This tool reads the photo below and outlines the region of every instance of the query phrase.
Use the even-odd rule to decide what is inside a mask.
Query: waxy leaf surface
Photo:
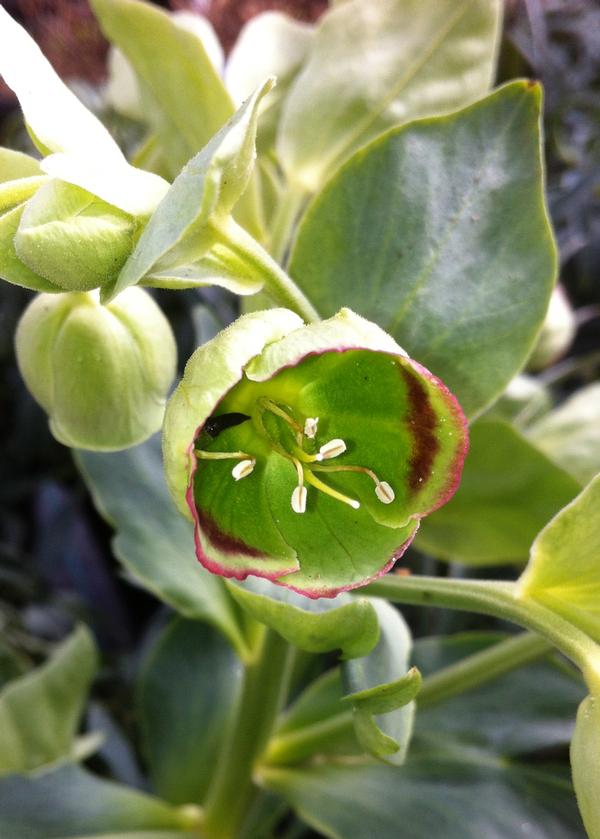
[[[188,839],[185,830],[189,823],[184,816],[162,801],[122,785],[104,780],[76,766],[65,766],[34,777],[14,775],[0,780],[0,835],[16,839],[79,839],[110,837],[114,839],[172,839],[174,833],[181,829],[181,839]]]
[[[242,667],[232,648],[222,635],[204,623],[176,618],[165,629],[148,653],[139,677],[137,705],[145,752],[154,790],[172,805],[203,801],[212,776],[232,708],[241,681]]]
[[[469,416],[478,413],[500,393],[526,360],[544,318],[555,274],[555,250],[544,203],[539,123],[540,86],[517,82],[504,86],[480,102],[449,116],[419,121],[388,133],[353,156],[311,204],[301,223],[288,270],[324,317],[345,305],[376,322],[394,336],[407,352],[444,381]]]
[[[580,486],[574,478],[550,460],[515,429],[504,422],[481,419],[470,429],[470,447],[458,491],[451,501],[423,522],[418,538],[419,548],[437,557],[470,565],[485,565],[526,561],[533,541],[543,526],[578,493]]]
[[[288,177],[309,191],[315,191],[329,173],[355,150],[387,129],[417,117],[446,112],[459,107],[485,93],[493,79],[501,5],[497,0],[378,0],[350,0],[330,10],[321,18],[307,63],[293,85],[284,107],[276,150]]]
[[[99,511],[117,530],[114,545],[115,554],[130,575],[140,584],[186,617],[205,620],[220,629],[242,655],[246,653],[246,644],[240,627],[238,610],[225,589],[223,581],[204,571],[195,558],[191,526],[179,514],[172,503],[165,483],[158,438],[153,438],[147,442],[125,451],[107,454],[78,451],[75,458]]]
[[[97,663],[94,643],[87,629],[81,627],[60,645],[44,665],[7,684],[0,694],[0,775],[33,770],[62,759],[66,760],[75,759],[75,740],[78,726]]]
[[[520,597],[533,599],[560,615],[592,636],[596,641],[600,640],[600,475],[597,475],[573,501],[556,515],[542,531],[533,544],[529,563],[518,584]]]

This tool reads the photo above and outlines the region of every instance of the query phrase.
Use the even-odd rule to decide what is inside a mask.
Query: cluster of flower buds
[[[359,586],[388,569],[414,538],[420,519],[450,498],[457,486],[467,445],[465,419],[455,399],[433,375],[415,362],[380,328],[345,309],[330,319],[307,327],[287,309],[248,314],[198,350],[189,361],[183,379],[167,406],[163,436],[166,474],[175,502],[195,523],[197,555],[211,571],[242,580],[249,574],[265,577],[312,597],[333,596],[342,590]]]

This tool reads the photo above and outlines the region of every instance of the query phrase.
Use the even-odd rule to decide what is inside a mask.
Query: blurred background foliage
[[[3,442],[0,481],[0,685],[39,661],[81,618],[92,627],[104,656],[91,713],[104,715],[114,730],[96,759],[116,777],[135,785],[142,782],[135,760],[118,731],[134,727],[128,698],[139,659],[166,618],[166,607],[128,581],[110,553],[110,530],[96,513],[72,461],[71,453],[51,438],[45,416],[26,391],[14,362],[13,338],[16,322],[32,294],[7,283],[0,283],[0,431]],[[600,363],[600,52],[598,45],[600,10],[597,0],[507,0],[498,81],[525,75],[542,80],[546,92],[545,133],[550,208],[560,250],[560,280],[575,311],[578,332],[567,353],[537,374],[559,403],[577,390],[599,379]],[[6,9],[28,28],[60,74],[70,82],[87,104],[98,112],[125,146],[138,140],[134,126],[105,108],[102,95],[107,48],[85,0],[5,0]],[[157,295],[178,336],[180,363],[184,363],[195,346],[211,337],[236,314],[236,302],[215,289]],[[170,8],[191,10],[208,16],[228,50],[245,20],[268,8],[281,9],[303,20],[315,20],[327,4],[320,0],[172,0]],[[492,620],[463,614],[406,609],[415,637],[475,628],[497,629]],[[9,90],[0,86],[0,143],[14,148],[28,147],[19,112]],[[460,566],[441,564],[413,550],[404,561],[415,572],[462,575]],[[514,569],[485,569],[490,576],[514,575]]]

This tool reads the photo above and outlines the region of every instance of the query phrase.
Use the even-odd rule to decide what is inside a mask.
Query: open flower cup
[[[450,499],[457,488],[467,447],[466,420],[456,400],[438,379],[410,358],[382,329],[344,308],[331,319],[306,327],[297,316],[283,308],[246,315],[199,350],[189,359],[183,379],[167,406],[164,429],[165,466],[170,489],[180,510],[194,520],[197,556],[206,568],[223,576],[245,579],[249,574],[264,577],[310,597],[332,597],[342,591],[360,586],[386,572],[404,552],[416,534],[420,519]]]

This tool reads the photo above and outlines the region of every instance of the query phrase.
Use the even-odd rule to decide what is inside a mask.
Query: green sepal
[[[558,614],[600,642],[600,524],[598,513],[600,506],[600,475],[597,475],[575,499],[557,514],[539,534],[532,546],[529,563],[517,584],[517,595],[524,600],[532,599]]]
[[[53,284],[57,290],[72,291],[88,291],[114,281],[130,253],[135,241],[137,226],[133,217],[99,199],[88,191],[60,180],[51,180],[40,188],[24,207],[14,239],[14,246],[17,256],[27,267]]]
[[[370,599],[364,598],[353,598],[349,595],[341,594],[334,600],[312,600],[263,580],[252,578],[244,582],[228,582],[229,590],[240,606],[253,617],[276,631],[296,647],[310,653],[322,653],[340,649],[341,659],[354,659],[367,655],[376,645],[380,635],[378,615]]]
[[[43,175],[39,161],[29,155],[22,152],[7,148],[0,147],[0,183],[10,182],[16,179],[21,179]]]
[[[231,119],[185,167],[177,177],[145,228],[133,252],[125,264],[115,283],[105,289],[103,299],[107,300],[124,289],[141,281],[147,276],[154,285],[158,285],[157,278],[162,272],[168,278],[171,272],[194,265],[216,244],[227,248],[228,226],[232,226],[231,211],[250,181],[255,155],[255,139],[259,104],[262,98],[273,86],[274,81],[269,79],[260,86]],[[211,282],[218,282],[218,273],[215,269]],[[251,285],[252,290],[256,290],[256,279]],[[195,283],[199,285],[208,284],[205,280]]]
[[[574,734],[570,749],[570,755],[573,780],[579,808],[589,839],[599,839],[600,833],[600,696],[590,695],[583,700],[578,710]]]
[[[14,241],[26,204],[23,203],[7,211],[0,216],[0,277],[11,283],[34,291],[51,293],[61,291],[58,287],[45,278],[38,275],[20,260],[15,249]]]

